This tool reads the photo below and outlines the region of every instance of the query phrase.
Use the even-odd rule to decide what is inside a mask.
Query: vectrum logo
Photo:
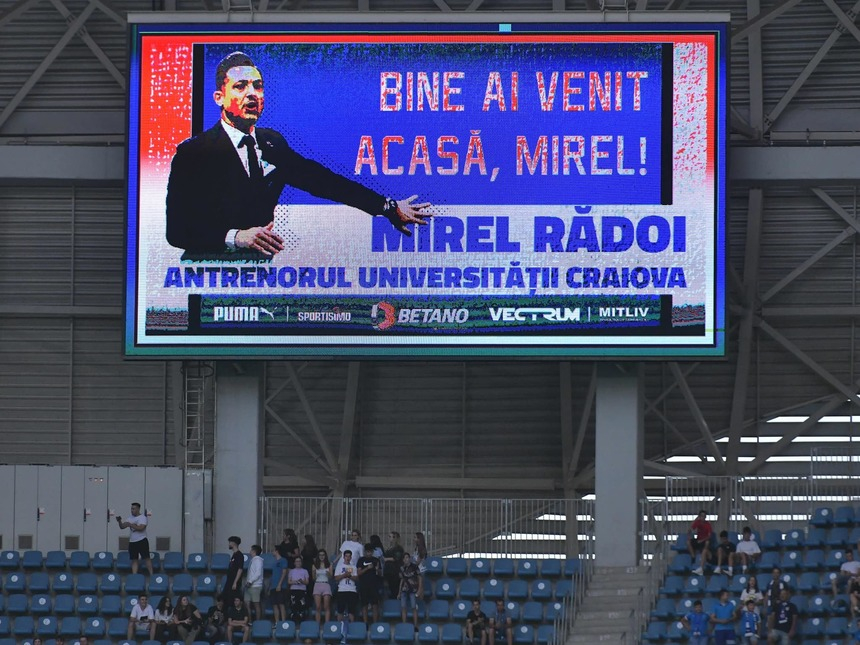
[[[375,330],[383,331],[393,326],[396,321],[396,310],[394,306],[384,301],[380,301],[371,307],[371,321]]]

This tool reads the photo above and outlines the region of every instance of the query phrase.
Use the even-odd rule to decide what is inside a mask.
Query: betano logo
[[[464,308],[403,308],[398,310],[388,302],[379,302],[371,308],[371,319],[374,329],[381,331],[388,329],[397,323],[406,325],[415,324],[433,324],[442,325],[446,324],[457,325],[467,322],[469,318],[469,310]]]
[[[260,306],[213,306],[213,322],[259,322],[261,314],[268,316],[273,322],[275,319],[275,312]]]
[[[393,326],[396,321],[396,309],[389,303],[381,301],[372,306],[371,311],[371,320],[373,328],[379,331],[383,331]]]

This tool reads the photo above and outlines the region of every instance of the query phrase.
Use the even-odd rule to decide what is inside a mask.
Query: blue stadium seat
[[[42,637],[52,637],[56,635],[58,627],[56,618],[52,616],[41,616],[36,623],[36,634]]]
[[[807,606],[807,613],[814,616],[824,616],[829,613],[830,603],[830,597],[819,594],[809,599]]]
[[[794,590],[797,586],[797,580],[795,574],[791,573],[783,573],[781,576],[781,580],[787,585],[789,589]]]
[[[84,626],[84,635],[94,638],[100,638],[104,637],[106,629],[105,620],[100,617],[91,617],[86,619]]]
[[[150,595],[165,595],[169,590],[169,578],[167,574],[156,574],[151,577],[148,588]],[[140,593],[136,587],[129,588],[130,580],[135,578],[135,574],[133,574],[126,577],[126,593]],[[143,574],[136,574],[142,578]]]
[[[93,595],[78,596],[77,609],[79,616],[94,616],[99,613],[99,606],[98,597]]]
[[[680,576],[674,575],[670,575],[665,578],[662,586],[660,588],[658,593],[669,596],[678,595],[683,593],[683,580]]]
[[[837,526],[844,526],[851,527],[856,523],[855,510],[853,506],[840,506],[835,509],[833,519],[833,523]]]
[[[782,547],[790,549],[798,549],[804,545],[804,535],[803,530],[795,529],[787,531],[784,537]]]
[[[537,631],[537,645],[548,645],[554,641],[554,625],[539,625]]]
[[[783,539],[783,533],[781,529],[770,529],[765,532],[760,544],[760,549],[767,551],[781,548]]]
[[[533,623],[540,623],[543,619],[543,604],[536,601],[529,601],[523,604],[522,618],[524,622]]]
[[[428,615],[429,619],[439,622],[447,622],[449,618],[449,605],[448,601],[438,599],[430,600],[428,607]]]
[[[66,568],[66,555],[64,551],[53,550],[47,553],[45,559],[45,568],[49,570],[61,570]]]
[[[124,573],[130,573],[132,569],[131,565],[130,554],[126,551],[122,551],[117,553],[114,563],[115,568],[117,572]]]
[[[401,617],[400,606],[400,601],[396,599],[385,599],[382,603],[380,610],[382,618],[389,620],[399,619]]]
[[[678,616],[682,616],[687,614],[693,610],[694,602],[695,602],[693,598],[686,597],[679,600],[676,606],[675,613]]]
[[[478,579],[472,578],[466,578],[460,581],[459,588],[458,597],[467,600],[472,600],[480,598],[480,584]],[[442,598],[442,597],[437,594],[437,597]]]
[[[321,634],[321,638],[324,642],[331,643],[336,641],[340,641],[343,636],[343,622],[331,620],[326,622],[322,627]],[[410,623],[410,628],[412,627]]]
[[[176,595],[192,595],[194,586],[193,583],[193,579],[191,575],[186,573],[180,573],[172,577],[172,593]]]
[[[824,546],[826,537],[826,529],[819,527],[809,527],[805,540],[805,546],[808,548],[820,548]]]
[[[126,594],[135,595],[139,595],[146,592],[146,581],[143,574],[137,573],[139,574],[129,574],[125,576],[124,585],[124,590]],[[166,581],[166,576],[163,576],[164,580]]]
[[[196,588],[197,595],[203,594],[208,595],[216,595],[218,588],[217,579],[215,575],[211,574],[203,574],[197,577]]]
[[[378,622],[373,624],[368,631],[369,640],[373,643],[382,644],[390,643],[391,635],[390,624]]]
[[[81,622],[79,618],[75,616],[69,616],[62,619],[60,625],[59,633],[64,636],[79,636],[81,633]],[[125,630],[122,635],[124,638],[126,634]]]
[[[7,575],[5,581],[4,588],[7,594],[18,593],[24,593],[26,590],[26,577],[23,573],[15,572]]]
[[[456,584],[451,578],[441,578],[436,583],[434,589],[434,597],[449,600],[454,599],[456,595]]]
[[[847,634],[848,626],[848,620],[844,617],[832,617],[827,620],[825,626],[825,635],[828,637],[843,637]]]
[[[80,571],[89,570],[91,563],[90,555],[88,551],[73,551],[69,557],[69,568],[74,571]]]
[[[448,623],[442,625],[441,636],[442,643],[445,645],[461,645],[463,638],[463,630],[460,624]]]
[[[274,639],[283,642],[290,642],[294,640],[296,636],[296,625],[294,621],[285,620],[287,621],[278,621],[274,626]]]
[[[431,645],[438,643],[439,639],[439,632],[438,627],[434,624],[423,624],[419,626],[417,634],[419,643],[427,643]]]
[[[523,600],[527,599],[529,595],[528,582],[522,579],[516,579],[509,582],[507,592],[507,598],[514,600]]]
[[[728,577],[722,574],[714,574],[709,577],[705,589],[705,593],[719,594],[722,590],[727,589],[729,584]]]
[[[532,578],[537,577],[539,569],[537,560],[529,559],[526,559],[517,561],[517,576],[520,578]]]
[[[802,564],[802,568],[806,571],[814,572],[824,568],[824,562],[825,558],[823,550],[819,549],[808,549],[804,555]]]
[[[661,598],[657,600],[656,607],[652,610],[650,615],[652,619],[660,620],[664,621],[675,617],[676,612],[675,609],[676,606],[674,601],[670,598]]]
[[[552,585],[549,580],[541,579],[532,580],[531,587],[531,596],[532,600],[549,600],[552,595]]]
[[[153,572],[158,572],[162,570],[162,566],[161,557],[159,553],[154,551],[150,551],[150,558]],[[249,554],[245,554],[246,561]]]
[[[503,599],[504,597],[504,585],[502,581],[494,577],[483,582],[483,597],[490,600]]]
[[[218,573],[225,573],[228,571],[230,558],[230,554],[220,553],[216,553],[211,556],[210,565],[210,571]]]
[[[106,571],[113,570],[114,566],[114,557],[112,553],[104,551],[98,551],[93,556],[91,565],[94,570],[99,571]]]
[[[109,620],[108,632],[108,636],[115,639],[125,639],[128,632],[128,619],[124,617],[116,617]]]
[[[806,596],[802,595],[793,595],[790,600],[791,602],[795,604],[798,609],[798,612],[801,617],[805,616],[808,612],[808,602]]]
[[[55,596],[54,601],[54,613],[59,616],[69,616],[75,614],[75,603],[74,596],[70,594],[60,594]]]
[[[12,635],[20,637],[29,637],[34,634],[35,628],[34,619],[30,616],[16,616],[12,623]]]
[[[845,560],[845,553],[843,549],[831,549],[828,553],[825,559],[825,567],[838,570]]]
[[[107,595],[102,597],[101,602],[101,607],[100,611],[103,616],[110,617],[120,616],[122,613],[122,598],[118,595]]]
[[[11,632],[11,626],[10,621],[8,617],[0,614],[0,636],[8,636]],[[13,645],[17,645],[17,642],[13,640]]]
[[[683,575],[689,572],[693,568],[692,559],[689,553],[678,553],[671,559],[668,569],[671,573]]]
[[[768,551],[763,553],[757,567],[758,570],[763,571],[769,571],[780,565],[780,553],[777,551]]]
[[[800,551],[792,550],[784,552],[780,561],[780,568],[786,571],[792,571],[801,568],[802,562],[802,554]]]
[[[678,642],[687,640],[688,634],[681,621],[672,621],[667,626],[666,639],[674,642]]]
[[[828,531],[825,541],[825,545],[831,547],[844,547],[848,546],[850,528],[843,526],[841,527],[834,527]]]
[[[560,576],[562,572],[562,562],[557,559],[546,559],[541,561],[540,573],[542,577],[549,578],[555,578]]]
[[[20,554],[16,551],[7,550],[0,552],[0,569],[18,569],[20,565]]]
[[[122,577],[119,573],[110,572],[102,575],[99,587],[102,593],[117,594],[121,593]],[[82,574],[79,577],[78,588],[79,592],[81,591],[80,584],[81,579],[85,576],[89,576],[91,574]]]
[[[728,590],[733,594],[740,594],[745,588],[747,584],[749,576],[743,573],[734,576],[729,582]]]
[[[22,559],[22,565],[25,570],[39,570],[43,568],[44,558],[42,552],[39,550],[29,550],[24,552]]]
[[[820,582],[818,573],[814,571],[807,571],[802,573],[798,579],[797,589],[805,593],[810,593],[818,591],[820,587]]]
[[[507,613],[511,618],[513,622],[517,622],[520,617],[520,607],[519,603],[510,600],[505,603],[505,606]],[[492,615],[488,612],[485,612],[489,615]]]
[[[577,574],[581,571],[581,562],[579,558],[569,558],[565,560],[564,567],[564,576],[569,578]]]
[[[51,586],[52,590],[55,594],[60,594],[71,593],[74,589],[74,578],[70,573],[64,572],[54,574],[53,582]]]
[[[706,580],[704,576],[696,575],[692,575],[687,580],[684,587],[684,593],[690,595],[700,595],[705,592],[706,584]]]
[[[546,605],[545,616],[545,620],[548,622],[554,622],[557,618],[561,618],[564,614],[564,606],[562,602],[558,601],[554,601]]]
[[[429,556],[424,561],[425,573],[429,575],[442,575],[444,571],[444,563],[442,558],[435,556]]]
[[[482,558],[477,558],[469,561],[469,575],[473,577],[484,577],[490,575],[491,569],[491,564],[489,560]]]
[[[28,600],[26,594],[13,594],[7,597],[7,602],[6,613],[10,615],[22,615],[28,613]]]
[[[495,602],[488,600],[483,600],[480,606],[482,611],[488,616],[494,615],[495,610]]]
[[[208,570],[209,566],[208,558],[205,553],[190,553],[186,563],[186,570],[190,572],[204,572]]]
[[[185,565],[182,553],[174,551],[168,551],[165,555],[162,561],[162,568],[165,573],[178,573],[184,571]]]
[[[815,509],[809,523],[813,526],[826,527],[833,525],[833,512],[831,508],[827,507],[820,507]]]
[[[50,579],[47,573],[43,572],[36,572],[31,574],[28,587],[30,593],[41,594],[48,593],[50,590]]]
[[[364,622],[354,621],[349,624],[346,641],[349,643],[365,643],[367,639],[367,626]]]
[[[205,617],[210,609],[214,604],[214,598],[211,596],[199,596],[195,599],[194,603],[201,615]]]
[[[556,583],[554,593],[554,597],[558,600],[564,599],[572,593],[573,589],[573,585],[572,581],[563,579]]]
[[[821,638],[824,634],[825,620],[821,617],[817,616],[801,622],[800,629],[800,634],[806,638]]]
[[[651,621],[648,625],[643,635],[643,642],[652,643],[661,643],[667,640],[667,623],[656,621]]]
[[[465,559],[460,557],[453,557],[451,558],[447,558],[445,562],[445,574],[449,577],[459,577],[467,575],[467,563]]]
[[[675,540],[670,547],[670,550],[674,552],[688,552],[687,537],[687,533],[681,533],[677,535]]]
[[[268,641],[272,637],[273,626],[271,622],[267,620],[255,620],[251,625],[251,640],[264,640]]]
[[[18,643],[16,639],[12,638],[0,638],[0,645],[18,645]],[[0,622],[1,621],[6,619],[0,618]]]
[[[493,574],[498,577],[512,577],[514,574],[514,562],[509,558],[499,558],[494,561]]]
[[[462,623],[470,610],[470,604],[464,601],[460,600],[454,602],[452,606],[451,620]]]
[[[395,643],[407,645],[414,642],[415,634],[413,626],[411,623],[396,623],[394,630],[394,639]]]
[[[514,642],[523,645],[532,645],[534,642],[534,627],[527,625],[519,625],[514,627],[513,632]]]
[[[30,613],[33,615],[48,615],[52,613],[52,599],[50,595],[44,594],[40,594],[31,596],[30,603]]]

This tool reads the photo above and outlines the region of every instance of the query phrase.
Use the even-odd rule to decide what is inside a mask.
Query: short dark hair
[[[702,601],[700,600],[695,600],[693,604],[694,607],[698,606],[702,606]]]
[[[348,549],[347,549],[343,551],[342,555],[344,555],[344,556],[348,554],[351,556],[352,555],[352,551]]]
[[[742,533],[752,533],[751,527],[747,526],[746,526],[742,528]]]
[[[138,502],[134,502],[130,505],[133,507],[141,508],[141,504]]]
[[[721,538],[726,537],[724,538],[728,538],[728,531],[724,530],[722,532],[721,530],[719,537]]]
[[[242,539],[237,536],[232,536],[228,537],[228,542],[232,542],[236,544],[236,545],[240,545],[241,544],[241,540]]]
[[[216,69],[215,76],[215,89],[220,90],[224,83],[228,72],[231,68],[248,66],[249,67],[256,67],[252,59],[247,55],[240,51],[235,51],[224,57],[219,63]]]
[[[259,545],[255,544],[250,547],[250,550],[256,554],[256,555],[260,555],[262,552],[262,547]]]

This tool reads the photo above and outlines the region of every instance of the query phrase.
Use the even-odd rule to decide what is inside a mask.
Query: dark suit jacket
[[[245,229],[256,226],[264,226],[273,221],[274,209],[285,185],[290,185],[317,196],[352,206],[373,215],[381,214],[386,200],[382,195],[338,174],[299,154],[289,146],[281,134],[271,129],[256,128],[255,133],[264,160],[276,167],[264,178],[262,186],[254,187],[230,139],[219,121],[214,127],[180,144],[172,161],[167,194],[167,240],[172,246],[185,249],[192,254],[221,254],[226,250],[225,237],[230,229]]]

